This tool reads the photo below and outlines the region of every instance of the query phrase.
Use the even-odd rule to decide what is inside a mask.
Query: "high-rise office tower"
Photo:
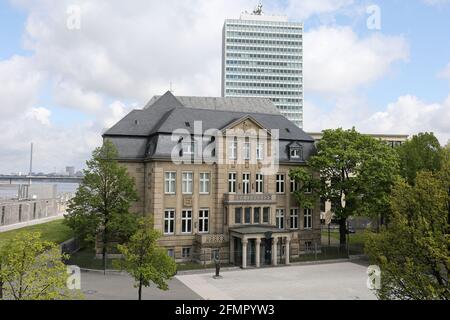
[[[289,22],[286,16],[273,16],[263,15],[261,5],[250,14],[244,12],[239,19],[226,19],[223,28],[222,77],[222,97],[249,97],[268,98],[274,103],[283,115],[302,129],[303,125],[303,23]]]

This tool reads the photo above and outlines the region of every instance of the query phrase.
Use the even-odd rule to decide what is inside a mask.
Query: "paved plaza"
[[[105,275],[101,272],[81,272],[81,288],[86,300],[137,300],[138,294],[137,288],[133,288],[134,280],[128,275],[120,273],[109,273]],[[164,291],[157,289],[155,284],[148,288],[143,288],[143,300],[181,300],[185,299],[192,300],[201,300],[202,298],[187,287],[174,277],[173,279],[169,281],[169,291]]]
[[[180,275],[176,277],[178,279],[204,299],[218,300],[216,299],[242,300],[246,299],[253,300],[304,300],[315,299],[326,300],[330,299],[337,300],[360,300],[376,299],[375,295],[366,287],[367,275],[367,266],[349,262],[342,262],[313,265],[307,265],[232,271],[222,273],[223,279],[213,279],[211,274]]]
[[[322,299],[352,300],[359,299],[377,299],[374,295],[366,286],[367,275],[366,274],[367,266],[350,262],[274,267],[268,268],[226,271],[221,272],[222,279],[213,279],[214,271],[182,275],[178,275],[169,282],[170,291],[162,291],[153,286],[149,288],[143,288],[143,300],[193,300],[208,299],[215,300],[219,299],[230,300],[286,300],[293,299],[297,300]],[[129,275],[121,273],[110,273],[105,276],[100,272],[82,272],[81,277],[82,290],[87,300],[137,300],[137,289],[133,287],[134,281]]]

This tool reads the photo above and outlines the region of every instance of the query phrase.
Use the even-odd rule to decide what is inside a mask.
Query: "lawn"
[[[73,233],[71,229],[67,226],[63,224],[63,219],[46,223],[30,226],[14,230],[4,232],[0,233],[0,247],[4,246],[9,241],[16,237],[17,234],[24,232],[40,232],[42,240],[50,241],[59,244],[73,237]]]
[[[99,259],[95,257],[95,250],[91,248],[84,248],[72,254],[70,258],[65,264],[71,265],[75,265],[81,268],[86,269],[103,270],[103,262],[101,258]],[[106,269],[111,270],[117,269],[114,266],[112,262],[119,259],[107,259],[107,265]]]

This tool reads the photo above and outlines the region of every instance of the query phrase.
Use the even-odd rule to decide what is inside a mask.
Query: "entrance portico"
[[[230,229],[230,262],[240,266],[244,269],[250,266],[258,268],[265,265],[289,264],[290,247],[291,235],[289,231],[284,231],[272,226],[262,225],[254,225],[250,226],[243,226]]]

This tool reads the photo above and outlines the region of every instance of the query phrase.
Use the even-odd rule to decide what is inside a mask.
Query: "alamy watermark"
[[[375,5],[371,5],[366,8],[366,12],[369,16],[366,21],[366,25],[369,30],[381,30],[381,8],[377,5],[373,4]]]
[[[67,266],[67,272],[69,275],[66,282],[67,288],[70,290],[80,290],[81,288],[81,271],[79,267],[75,266],[71,265],[73,266]]]
[[[192,129],[180,128],[173,131],[171,137],[171,142],[175,144],[171,151],[171,159],[174,164],[199,164],[254,165],[258,165],[259,171],[264,175],[272,175],[277,173],[279,168],[279,129],[273,129],[271,130],[248,128],[250,121],[243,123],[243,127],[233,128],[222,130],[210,128],[203,131],[203,125],[202,121],[194,121]]]
[[[66,12],[67,16],[66,25],[69,30],[80,30],[81,28],[81,7],[78,5],[70,5],[69,7],[68,5]]]
[[[371,290],[377,290],[381,289],[381,270],[379,266],[377,265],[370,265],[367,269],[367,274],[368,276],[366,284],[367,284],[367,288]]]

